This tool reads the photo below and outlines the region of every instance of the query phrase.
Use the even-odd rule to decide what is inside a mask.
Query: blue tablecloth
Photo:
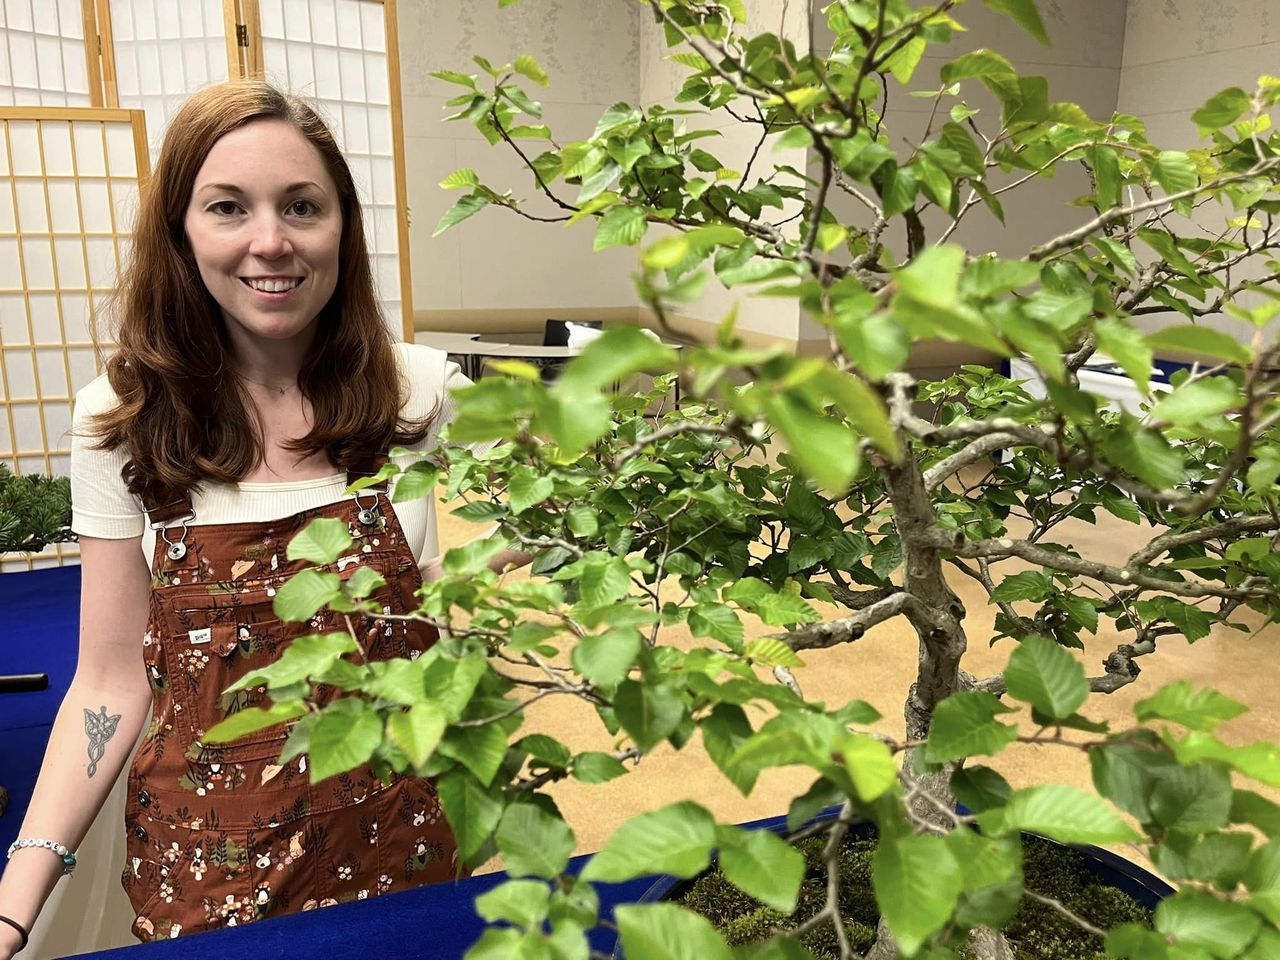
[[[0,674],[48,673],[50,680],[48,690],[0,694],[0,783],[10,794],[9,810],[0,820],[0,850],[6,849],[15,837],[27,808],[55,716],[74,673],[78,650],[78,627],[80,567],[72,566],[0,575]]]
[[[243,927],[144,945],[148,956],[163,960],[165,955],[186,960],[322,958],[331,953],[344,956],[366,949],[387,957],[455,960],[478,938],[485,924],[474,914],[473,899],[502,881],[506,875],[494,874],[247,925]],[[55,715],[74,672],[77,655],[80,570],[79,566],[0,575],[0,674],[46,672],[51,680],[46,691],[0,694],[0,784],[10,791],[10,809],[0,820],[0,849],[6,848],[15,837],[27,807]],[[604,916],[614,904],[636,901],[654,880],[643,878],[627,884],[599,886]],[[601,927],[592,938],[593,948],[612,951],[614,935]],[[88,956],[120,960],[135,955],[129,946]],[[574,870],[586,859],[576,858]]]

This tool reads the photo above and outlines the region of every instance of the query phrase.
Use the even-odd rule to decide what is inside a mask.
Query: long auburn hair
[[[317,316],[317,332],[299,373],[298,386],[314,412],[311,432],[286,444],[289,451],[306,456],[324,451],[339,468],[360,467],[392,446],[421,442],[437,410],[418,421],[400,416],[408,386],[396,363],[392,339],[377,304],[363,229],[361,208],[351,172],[329,129],[310,105],[263,82],[238,80],[205,87],[190,97],[170,122],[153,176],[142,190],[130,258],[122,273],[114,301],[116,350],[105,366],[119,404],[94,418],[91,428],[100,449],[125,448],[130,458],[121,473],[130,491],[150,509],[183,497],[205,482],[232,483],[245,477],[264,455],[263,440],[250,399],[235,371],[221,309],[203,283],[185,232],[185,218],[196,176],[213,144],[229,132],[255,120],[278,119],[290,123],[317,149],[336,187],[342,215],[338,278],[333,295]]]

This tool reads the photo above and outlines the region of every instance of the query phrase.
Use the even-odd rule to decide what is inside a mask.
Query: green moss
[[[792,926],[814,916],[826,902],[826,878],[823,854],[826,839],[818,837],[802,841],[797,848],[805,859],[806,871],[795,912],[789,917],[764,906],[731,884],[715,869],[696,879],[678,901],[712,921],[733,945],[766,939],[774,928]],[[1057,900],[1104,930],[1131,921],[1150,925],[1150,913],[1126,894],[1101,884],[1072,850],[1050,842],[1029,838],[1024,840],[1024,874],[1029,888]],[[1051,907],[1027,899],[1004,929],[1018,960],[1106,960],[1099,941],[1074,925]],[[850,839],[841,855],[842,892],[840,905],[848,936],[856,951],[865,951],[874,941],[879,917],[871,887],[871,859],[875,849],[875,840]],[[820,960],[834,960],[840,954],[832,925],[823,924],[800,940]]]

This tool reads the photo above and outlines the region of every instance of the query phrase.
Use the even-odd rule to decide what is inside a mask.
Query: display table
[[[501,872],[468,879],[272,919],[230,929],[81,955],[99,960],[129,960],[143,955],[152,960],[263,960],[314,960],[370,953],[396,960],[461,960],[467,949],[480,937],[486,923],[475,914],[474,898],[507,879]],[[616,885],[598,884],[602,916],[608,917],[614,905],[636,901],[653,883],[652,877]],[[615,933],[599,926],[590,937],[592,948],[610,954],[615,944]],[[571,868],[576,872],[588,857],[576,857]]]
[[[505,874],[488,875],[250,924],[245,927],[80,955],[124,960],[141,947],[154,960],[167,956],[188,960],[250,958],[280,960],[295,957],[309,960],[359,951],[375,951],[387,957],[459,960],[485,927],[473,908],[474,898],[504,880]],[[77,654],[80,567],[67,567],[0,575],[0,673],[47,672],[51,681],[48,690],[0,694],[0,781],[11,793],[10,809],[0,820],[0,847],[6,848],[16,835],[26,810],[55,715],[74,673]],[[652,884],[652,877],[623,885],[597,885],[605,917],[614,904],[635,901]],[[606,952],[612,951],[614,934],[603,927],[594,934],[591,945]],[[575,872],[587,858],[579,856],[572,865]],[[118,871],[108,870],[110,883]]]

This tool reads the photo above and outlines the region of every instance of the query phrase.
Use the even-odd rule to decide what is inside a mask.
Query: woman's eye
[[[220,215],[231,216],[238,210],[238,206],[234,201],[225,200],[216,202],[210,206],[210,210]]]
[[[317,209],[315,204],[308,200],[296,200],[290,206],[290,211],[296,215],[301,216],[313,216]]]

